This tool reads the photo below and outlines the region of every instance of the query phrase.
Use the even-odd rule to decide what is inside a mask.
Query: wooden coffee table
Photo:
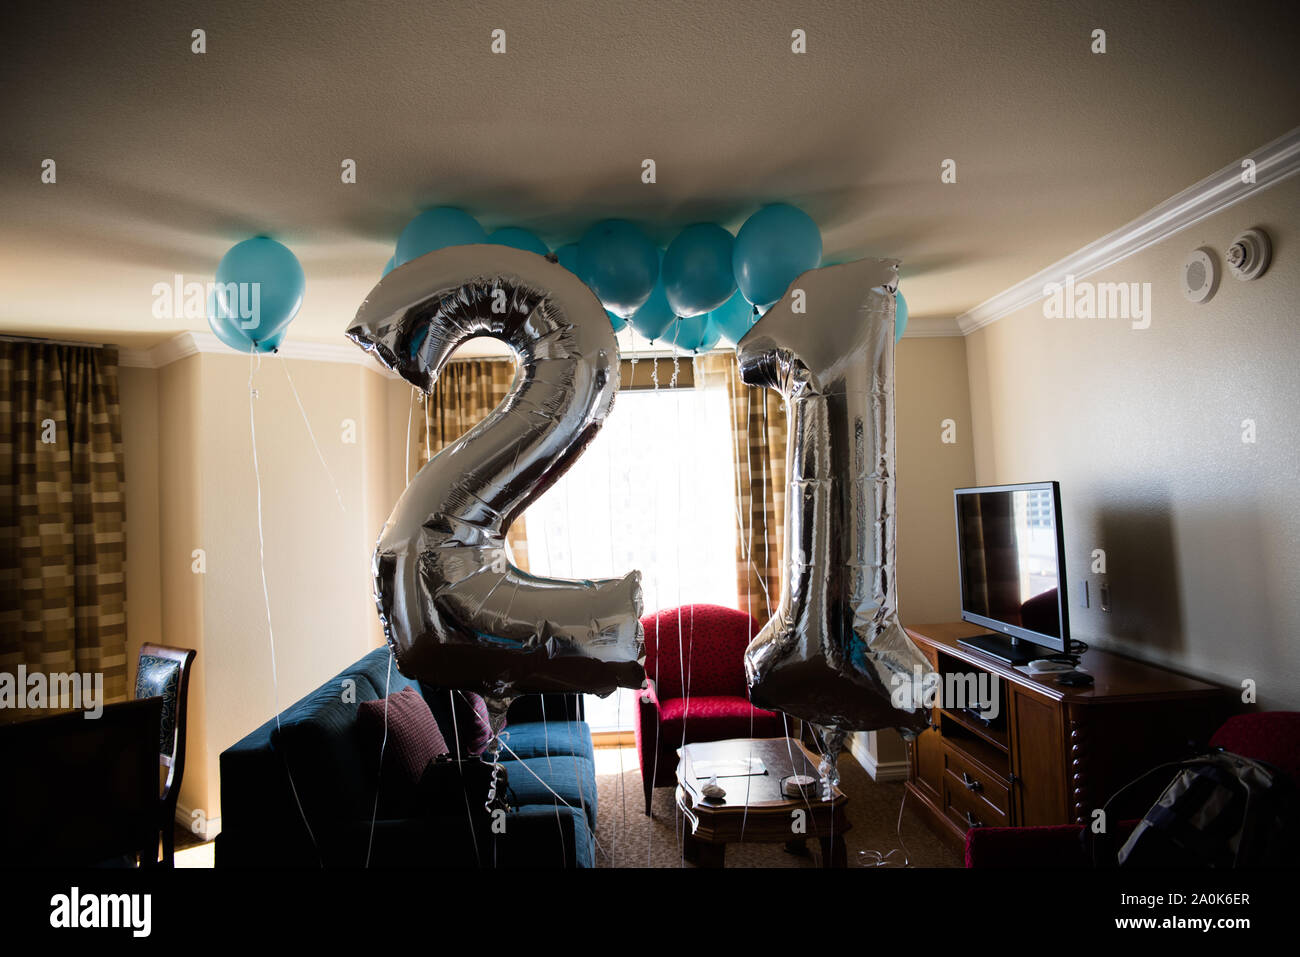
[[[676,799],[678,809],[685,819],[685,855],[700,866],[723,867],[726,845],[733,842],[784,843],[790,851],[801,851],[807,840],[814,839],[820,842],[823,867],[846,867],[845,832],[851,828],[845,810],[849,798],[836,788],[833,801],[821,801],[820,784],[812,795],[791,798],[782,794],[781,780],[794,773],[817,777],[818,760],[793,738],[768,739],[739,739],[685,745],[679,752]],[[718,783],[727,793],[721,800],[709,800],[701,793],[712,769],[732,770],[737,762],[746,762],[752,758],[762,762],[765,773],[745,776],[719,776]]]

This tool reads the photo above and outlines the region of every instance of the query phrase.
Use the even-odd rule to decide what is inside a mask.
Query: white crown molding
[[[963,333],[957,319],[953,317],[926,317],[924,318],[909,318],[908,322],[904,331],[903,338],[961,337]]]
[[[157,369],[194,354],[229,354],[233,351],[210,332],[186,331],[148,350],[119,349],[119,366]],[[327,343],[293,341],[284,343],[275,353],[283,358],[359,365],[390,378],[398,378],[395,374],[381,367],[368,355],[351,343]]]
[[[1045,286],[1050,283],[1064,283],[1067,274],[1079,279],[1115,264],[1130,256],[1291,176],[1300,171],[1300,126],[1157,205],[1136,219],[956,317],[962,335],[967,335],[1043,298]],[[1243,162],[1248,159],[1255,163],[1255,183],[1242,183]]]

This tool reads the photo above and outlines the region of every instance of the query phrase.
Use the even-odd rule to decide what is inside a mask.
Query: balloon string
[[[570,752],[573,763],[575,785],[577,790],[583,822],[586,826],[587,814],[584,794],[578,768],[578,760],[575,749],[574,741],[576,734],[572,719],[566,719],[569,740]],[[591,864],[594,869],[596,865],[596,851],[599,850],[602,856],[606,856],[604,850],[600,846],[593,830],[593,845]],[[612,858],[607,856],[606,859],[612,862]]]
[[[653,681],[657,701],[661,690],[659,678],[660,674],[661,640],[659,625],[659,612],[661,584],[661,564],[658,560],[659,503],[658,482],[652,482],[652,542],[654,550],[655,613],[655,652]],[[651,813],[653,810],[653,797],[662,743],[660,739],[661,729],[656,723],[655,732],[650,794],[651,798]],[[652,358],[652,386],[656,401],[659,393],[658,360],[657,355]],[[654,831],[653,826],[649,828],[647,840],[647,867],[651,866]]]
[[[386,677],[384,697],[383,726],[383,733],[379,758],[379,772],[376,785],[375,795],[365,867],[369,869],[373,845],[373,840],[377,817],[377,811],[383,774],[384,756],[388,734],[388,717],[389,697],[393,659],[393,654],[391,646]]]
[[[541,695],[540,699],[543,723],[544,739],[544,746],[548,767],[548,772],[553,778],[554,774],[549,747],[549,727],[546,709],[545,696]],[[562,867],[567,867],[567,851],[559,808],[559,803],[556,799],[554,806],[557,828],[561,843],[562,861]]]
[[[408,408],[408,420],[406,434],[405,459],[405,476],[406,484],[409,485],[411,476],[411,450],[410,446],[412,430],[413,416],[416,395],[418,390],[414,387],[411,388],[411,399]]]
[[[889,866],[889,859],[900,850],[896,848],[885,853],[875,850],[864,850],[860,852],[864,859],[869,862],[864,866],[877,867]],[[903,863],[897,866],[906,868],[911,867],[910,853],[906,847],[901,834],[901,826],[907,794],[906,788],[904,789],[900,805],[896,828],[896,835],[903,854]]]
[[[576,578],[575,561],[576,557],[574,547],[571,497],[573,489],[573,483],[566,483],[565,490],[565,511],[570,520],[565,523],[565,528],[569,566],[569,575],[571,579]],[[572,721],[566,720],[569,732],[569,743],[573,766],[575,783],[577,787],[584,823],[586,819],[586,808],[578,770],[576,753],[574,749]],[[595,862],[593,858],[593,867]]]
[[[423,411],[425,423],[425,453],[424,462],[426,463],[431,460],[433,456],[432,443],[432,417],[431,413],[432,393],[425,393],[423,403]]]
[[[462,780],[462,794],[464,799],[470,831],[476,858],[476,866],[481,866],[481,860],[473,816],[464,782],[464,773],[461,760],[462,756],[457,715],[454,695],[454,691],[448,690],[448,703],[452,718],[455,755],[458,771]],[[408,424],[408,454],[409,452],[409,422]]]
[[[475,716],[478,721],[488,733],[493,735],[497,744],[514,758],[516,763],[530,774],[561,803],[571,810],[578,810],[561,796],[541,777],[534,771],[510,748],[508,744],[493,732],[490,724],[476,711]],[[586,819],[585,810],[585,801],[579,781],[579,796],[584,823]],[[604,852],[597,837],[593,834],[593,843],[603,856]],[[468,703],[463,691],[455,691]],[[575,778],[576,776],[576,761],[575,763]]]
[[[689,715],[689,681],[684,654],[682,628],[682,537],[679,533],[676,537],[676,602],[679,662],[679,673],[684,701],[682,719],[681,746],[684,750],[686,744],[686,728]],[[677,341],[680,321],[674,324],[673,351],[673,371],[670,383],[670,389],[674,396],[676,419],[676,434],[681,435],[682,430],[681,407],[681,394],[677,387],[679,368]],[[682,832],[679,840],[680,866],[685,867],[685,829],[687,825],[683,817],[681,828]],[[683,500],[682,467],[677,469],[678,515],[682,510]]]
[[[620,687],[614,691],[616,748],[618,752],[619,766],[619,781],[622,810],[623,827],[626,831],[626,794],[623,763],[623,748],[621,734],[621,719],[622,703],[625,696]],[[610,573],[612,577],[617,574],[617,563],[614,544],[615,536],[615,496],[614,467],[608,469],[608,503],[609,529],[608,541],[609,545]],[[617,867],[618,828],[614,827],[611,832],[610,867]],[[635,380],[635,360],[633,360],[631,379]],[[610,458],[612,467],[615,449],[611,448]]]
[[[461,766],[461,749],[457,714],[454,699],[448,690],[448,701],[452,717],[455,754],[458,771],[462,780],[462,790],[477,866],[481,867],[482,863],[473,816],[468,797],[464,792],[464,772]],[[404,449],[405,479],[406,485],[410,485],[411,473],[411,440],[413,428],[413,412],[419,390],[413,386],[411,390]],[[424,399],[426,430],[426,453],[431,452],[431,427],[427,405],[431,397],[426,395]],[[385,736],[388,730],[385,720]]]
[[[269,640],[277,738],[282,737],[278,691],[278,674],[268,586],[266,575],[260,466],[257,450],[254,404],[257,393],[254,387],[254,374],[260,367],[260,359],[254,349],[250,347],[250,368],[248,382],[250,422],[250,435],[256,490],[259,563]],[[300,815],[318,858],[318,863],[323,867],[320,850],[300,799],[286,755],[281,751],[285,764],[286,774]]]
[[[559,536],[553,533],[554,513],[547,520],[543,537],[546,547],[546,559],[547,567],[553,571],[556,563],[554,556],[554,544]],[[549,746],[549,721],[546,710],[545,698],[543,695],[541,703],[544,731],[544,748],[546,752],[549,774],[554,775]],[[561,841],[562,859],[567,867],[567,851],[565,845],[563,825],[559,810],[561,800],[555,794],[554,807],[557,825],[557,831]],[[567,518],[568,502],[567,497],[565,502]]]
[[[768,540],[768,494],[772,476],[771,451],[767,446],[768,440],[768,405],[766,393],[760,390],[760,398],[762,418],[761,423],[762,430],[760,448],[767,452],[768,463],[761,463],[762,489],[762,501],[763,570],[757,577],[763,593],[764,606],[768,619],[772,617],[771,599],[767,581],[768,573],[771,567]],[[775,496],[773,490],[773,516],[775,512]]]
[[[752,534],[753,511],[752,506],[753,489],[752,480],[752,466],[749,459],[748,438],[748,425],[753,389],[746,390],[745,438],[742,443],[736,421],[735,391],[740,385],[735,368],[730,368],[728,379],[731,395],[734,446],[737,481],[737,496],[736,500],[737,518],[739,524],[738,533],[746,576],[745,587],[746,612],[749,618],[746,628],[750,631],[749,640],[753,641],[752,589],[750,585],[751,559],[746,537]],[[748,487],[750,507],[743,510],[741,502],[741,469],[740,456],[743,447],[745,463],[750,473]],[[743,843],[748,814],[750,782],[746,780],[746,800],[742,816],[741,839]],[[753,704],[750,700],[750,751],[749,756],[752,766],[753,748]]]
[[[289,370],[288,365],[282,354],[277,351],[277,355],[305,424],[311,441],[328,479],[335,492],[341,510],[345,515],[347,511],[342,495],[315,436],[306,412]]]

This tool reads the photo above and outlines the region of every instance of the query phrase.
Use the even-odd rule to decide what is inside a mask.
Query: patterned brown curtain
[[[124,478],[116,349],[0,341],[0,672],[17,673],[18,666],[47,675],[102,674],[105,700],[111,702],[126,698]],[[0,709],[0,720],[33,716]]]
[[[733,460],[735,464],[738,512],[737,568],[739,606],[763,623],[775,609],[780,597],[786,487],[786,417],[780,395],[771,390],[751,387],[740,381],[734,353],[716,352],[695,358],[697,387],[727,389],[732,412]]]
[[[504,399],[514,381],[515,365],[510,359],[476,359],[451,362],[441,373],[432,393],[424,403],[424,426],[416,440],[418,465],[422,464],[444,447],[454,441],[483,419]],[[507,541],[514,565],[522,570],[528,571],[526,525],[522,515],[508,530]]]

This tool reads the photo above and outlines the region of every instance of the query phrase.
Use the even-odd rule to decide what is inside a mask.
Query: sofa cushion
[[[693,696],[688,699],[676,698],[661,703],[661,719],[659,732],[665,745],[676,747],[683,739],[683,723],[687,725],[685,740],[691,742],[737,738],[760,738],[785,736],[786,732],[781,716],[777,713],[754,707],[745,697],[731,696]]]
[[[482,753],[491,739],[491,732],[487,707],[481,696],[474,693],[434,687],[422,687],[422,693],[451,751],[463,755],[477,755]]]
[[[574,809],[585,809],[589,826],[594,830],[596,826],[597,801],[594,763],[582,757],[554,756],[522,759],[504,764],[508,772],[512,806],[555,805],[558,799]]]
[[[584,722],[539,721],[509,726],[505,743],[510,750],[503,749],[501,758],[505,760],[552,756],[565,756],[582,757],[594,763],[594,748],[589,726]]]
[[[428,706],[414,688],[404,688],[386,697],[363,702],[356,712],[367,747],[374,754],[383,753],[383,785],[406,789],[415,787],[429,762],[447,752],[447,746]]]

